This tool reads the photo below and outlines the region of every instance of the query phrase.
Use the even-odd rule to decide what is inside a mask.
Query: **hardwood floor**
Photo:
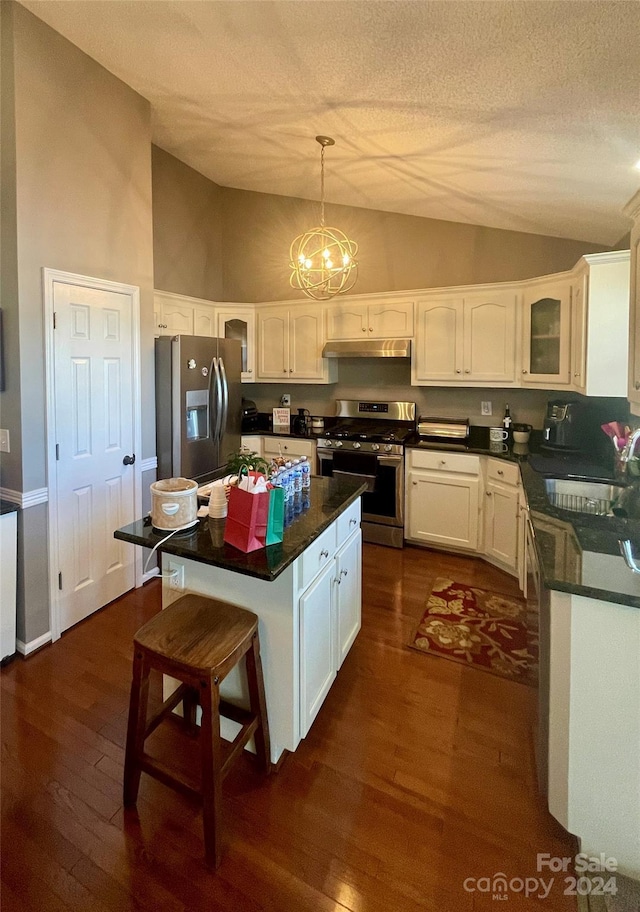
[[[533,752],[536,694],[534,689],[407,648],[436,575],[516,595],[517,581],[482,562],[409,547],[401,551],[365,544],[363,582],[363,627],[308,737],[275,775],[265,781],[246,757],[229,776],[224,785],[224,858],[216,875],[204,866],[200,812],[186,799],[143,775],[137,810],[123,812],[121,790],[133,633],[161,606],[157,581],[116,601],[26,661],[16,660],[2,670],[2,912],[17,910],[104,910],[278,912],[392,912],[489,910],[501,905],[488,891],[464,889],[466,878],[537,878],[536,853],[573,857],[574,840],[553,820],[536,794]],[[548,898],[526,897],[517,880],[503,905],[510,910],[576,910],[575,898],[563,895],[564,878],[557,875]],[[175,733],[158,731],[159,748],[171,749]]]

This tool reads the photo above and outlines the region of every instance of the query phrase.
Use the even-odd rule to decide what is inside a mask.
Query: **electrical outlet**
[[[492,416],[492,401],[481,401],[481,415],[486,416]]]
[[[170,560],[168,567],[168,571],[170,575],[169,580],[169,588],[180,591],[184,591],[184,565]]]
[[[281,398],[280,403],[282,407],[290,407],[291,403],[291,398],[290,394],[283,394]]]
[[[10,433],[8,429],[0,429],[0,452],[10,453]]]

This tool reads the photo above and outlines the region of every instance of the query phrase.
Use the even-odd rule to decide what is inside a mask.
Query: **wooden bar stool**
[[[202,800],[203,810],[205,857],[208,864],[218,867],[221,858],[220,825],[222,780],[250,738],[254,735],[258,760],[266,773],[270,770],[270,746],[258,632],[258,618],[254,613],[221,601],[195,594],[187,594],[152,618],[135,634],[133,668],[125,758],[123,795],[125,806],[135,805],[137,798],[141,772],[145,772],[167,785]],[[151,757],[144,750],[145,740],[181,701],[183,705],[186,726],[194,732],[196,705],[202,705],[200,740],[201,760],[201,786],[197,788],[162,762]],[[248,712],[220,699],[219,685],[245,654],[250,704]],[[149,675],[152,668],[180,680],[181,684],[153,717],[147,721]],[[238,722],[242,727],[232,743],[222,740],[220,733],[220,715]]]

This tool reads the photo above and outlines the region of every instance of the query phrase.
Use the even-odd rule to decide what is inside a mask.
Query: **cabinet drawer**
[[[281,454],[289,458],[297,458],[305,454],[310,460],[313,467],[316,443],[313,441],[291,437],[265,437],[263,439],[263,452],[265,456],[276,456]]]
[[[299,586],[302,591],[309,585],[318,573],[334,558],[337,546],[337,520],[323,532],[302,554],[300,564],[300,574]]]
[[[517,486],[520,481],[520,470],[517,464],[495,459],[489,458],[487,464],[487,478],[495,481]]]
[[[339,516],[336,522],[337,528],[337,545],[341,546],[360,524],[361,510],[361,499],[359,498]]]
[[[474,475],[479,475],[480,458],[476,455],[445,451],[409,450],[410,468],[421,468]]]

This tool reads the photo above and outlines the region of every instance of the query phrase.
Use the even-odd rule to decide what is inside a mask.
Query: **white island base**
[[[217,598],[251,610],[259,616],[259,631],[271,744],[271,761],[277,764],[285,750],[294,751],[309,730],[361,626],[361,560],[360,501],[359,497],[271,582],[194,560],[163,554],[164,570],[183,568],[185,589],[173,589],[168,578],[163,578],[163,609],[188,591]],[[221,686],[221,694],[230,702],[249,707],[243,659],[230,673]],[[222,737],[232,740],[239,728],[232,720],[221,719]],[[173,679],[165,679],[165,699],[175,686]]]

